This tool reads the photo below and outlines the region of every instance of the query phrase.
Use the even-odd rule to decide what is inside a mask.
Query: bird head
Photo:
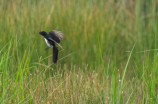
[[[39,34],[43,35],[41,36],[46,36],[48,34],[44,31],[40,31]]]

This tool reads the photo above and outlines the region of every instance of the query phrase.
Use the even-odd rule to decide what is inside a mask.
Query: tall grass
[[[47,45],[43,42],[43,38],[38,34],[39,31],[44,30],[48,32],[54,29],[62,30],[65,34],[65,39],[61,43],[64,48],[64,52],[59,53],[61,58],[71,53],[75,52],[74,55],[59,61],[62,64],[71,62],[73,64],[78,64],[79,66],[85,63],[87,63],[95,66],[101,63],[101,61],[98,57],[99,51],[99,45],[97,41],[97,35],[99,36],[100,40],[101,47],[103,52],[103,58],[105,62],[108,62],[109,56],[115,54],[117,58],[117,62],[120,66],[120,63],[125,63],[128,56],[124,51],[130,50],[135,42],[138,41],[134,51],[141,51],[154,48],[154,28],[157,24],[156,17],[156,11],[154,6],[148,6],[148,10],[143,10],[143,3],[139,1],[130,3],[124,3],[124,1],[116,3],[113,1],[106,2],[102,1],[101,2],[93,1],[94,2],[88,1],[53,1],[48,0],[44,1],[42,0],[37,2],[33,1],[22,1],[18,0],[14,1],[7,1],[1,0],[1,16],[0,18],[1,26],[0,30],[3,37],[1,37],[1,47],[7,43],[11,38],[15,38],[17,36],[19,47],[19,55],[23,55],[25,49],[34,47],[34,51],[38,50],[37,51],[38,53],[34,52],[33,55],[31,62],[37,61],[38,57],[42,56],[43,57],[50,55],[52,51],[44,51],[44,47]],[[47,63],[52,59],[45,61]],[[152,1],[155,5],[157,4]]]
[[[123,0],[119,1],[111,0],[104,1],[104,0],[97,1],[83,0],[60,0],[56,1],[46,0],[36,0],[32,1],[22,0],[9,1],[1,0],[0,3],[0,51],[0,103],[4,104],[9,103],[33,103],[37,104],[46,103],[118,103],[157,103],[158,96],[157,95],[157,77],[158,73],[157,68],[157,25],[157,0],[147,1],[141,1]],[[64,50],[60,50],[58,63],[56,65],[52,63],[52,50],[44,51],[46,45],[43,38],[38,33],[39,31],[44,30],[48,32],[55,29],[62,30],[65,35],[65,37],[61,44],[64,48]]]

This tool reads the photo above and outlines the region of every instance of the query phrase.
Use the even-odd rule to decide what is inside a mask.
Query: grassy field
[[[158,102],[158,56],[157,52],[158,36],[158,0],[99,0],[47,0],[1,0],[0,3],[0,81],[0,104],[37,104],[64,103],[68,104],[72,103],[87,104],[103,104],[153,104]],[[58,64],[52,64],[52,49],[45,51],[46,44],[42,36],[38,34],[42,29],[48,32],[52,30],[61,30],[65,35],[64,39],[61,43],[64,49],[60,49]]]

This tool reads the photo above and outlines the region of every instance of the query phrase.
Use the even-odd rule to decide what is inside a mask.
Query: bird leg
[[[51,47],[46,47],[45,50],[49,49]]]

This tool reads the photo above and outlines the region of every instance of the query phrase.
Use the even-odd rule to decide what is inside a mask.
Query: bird
[[[39,34],[43,36],[47,45],[48,46],[44,49],[46,50],[50,48],[54,49],[53,50],[53,62],[56,63],[57,63],[58,57],[58,46],[57,48],[56,44],[61,48],[63,49],[63,47],[59,44],[62,39],[63,41],[64,35],[62,32],[63,31],[54,30],[52,31],[50,31],[48,35],[47,32],[43,31],[40,31]]]

